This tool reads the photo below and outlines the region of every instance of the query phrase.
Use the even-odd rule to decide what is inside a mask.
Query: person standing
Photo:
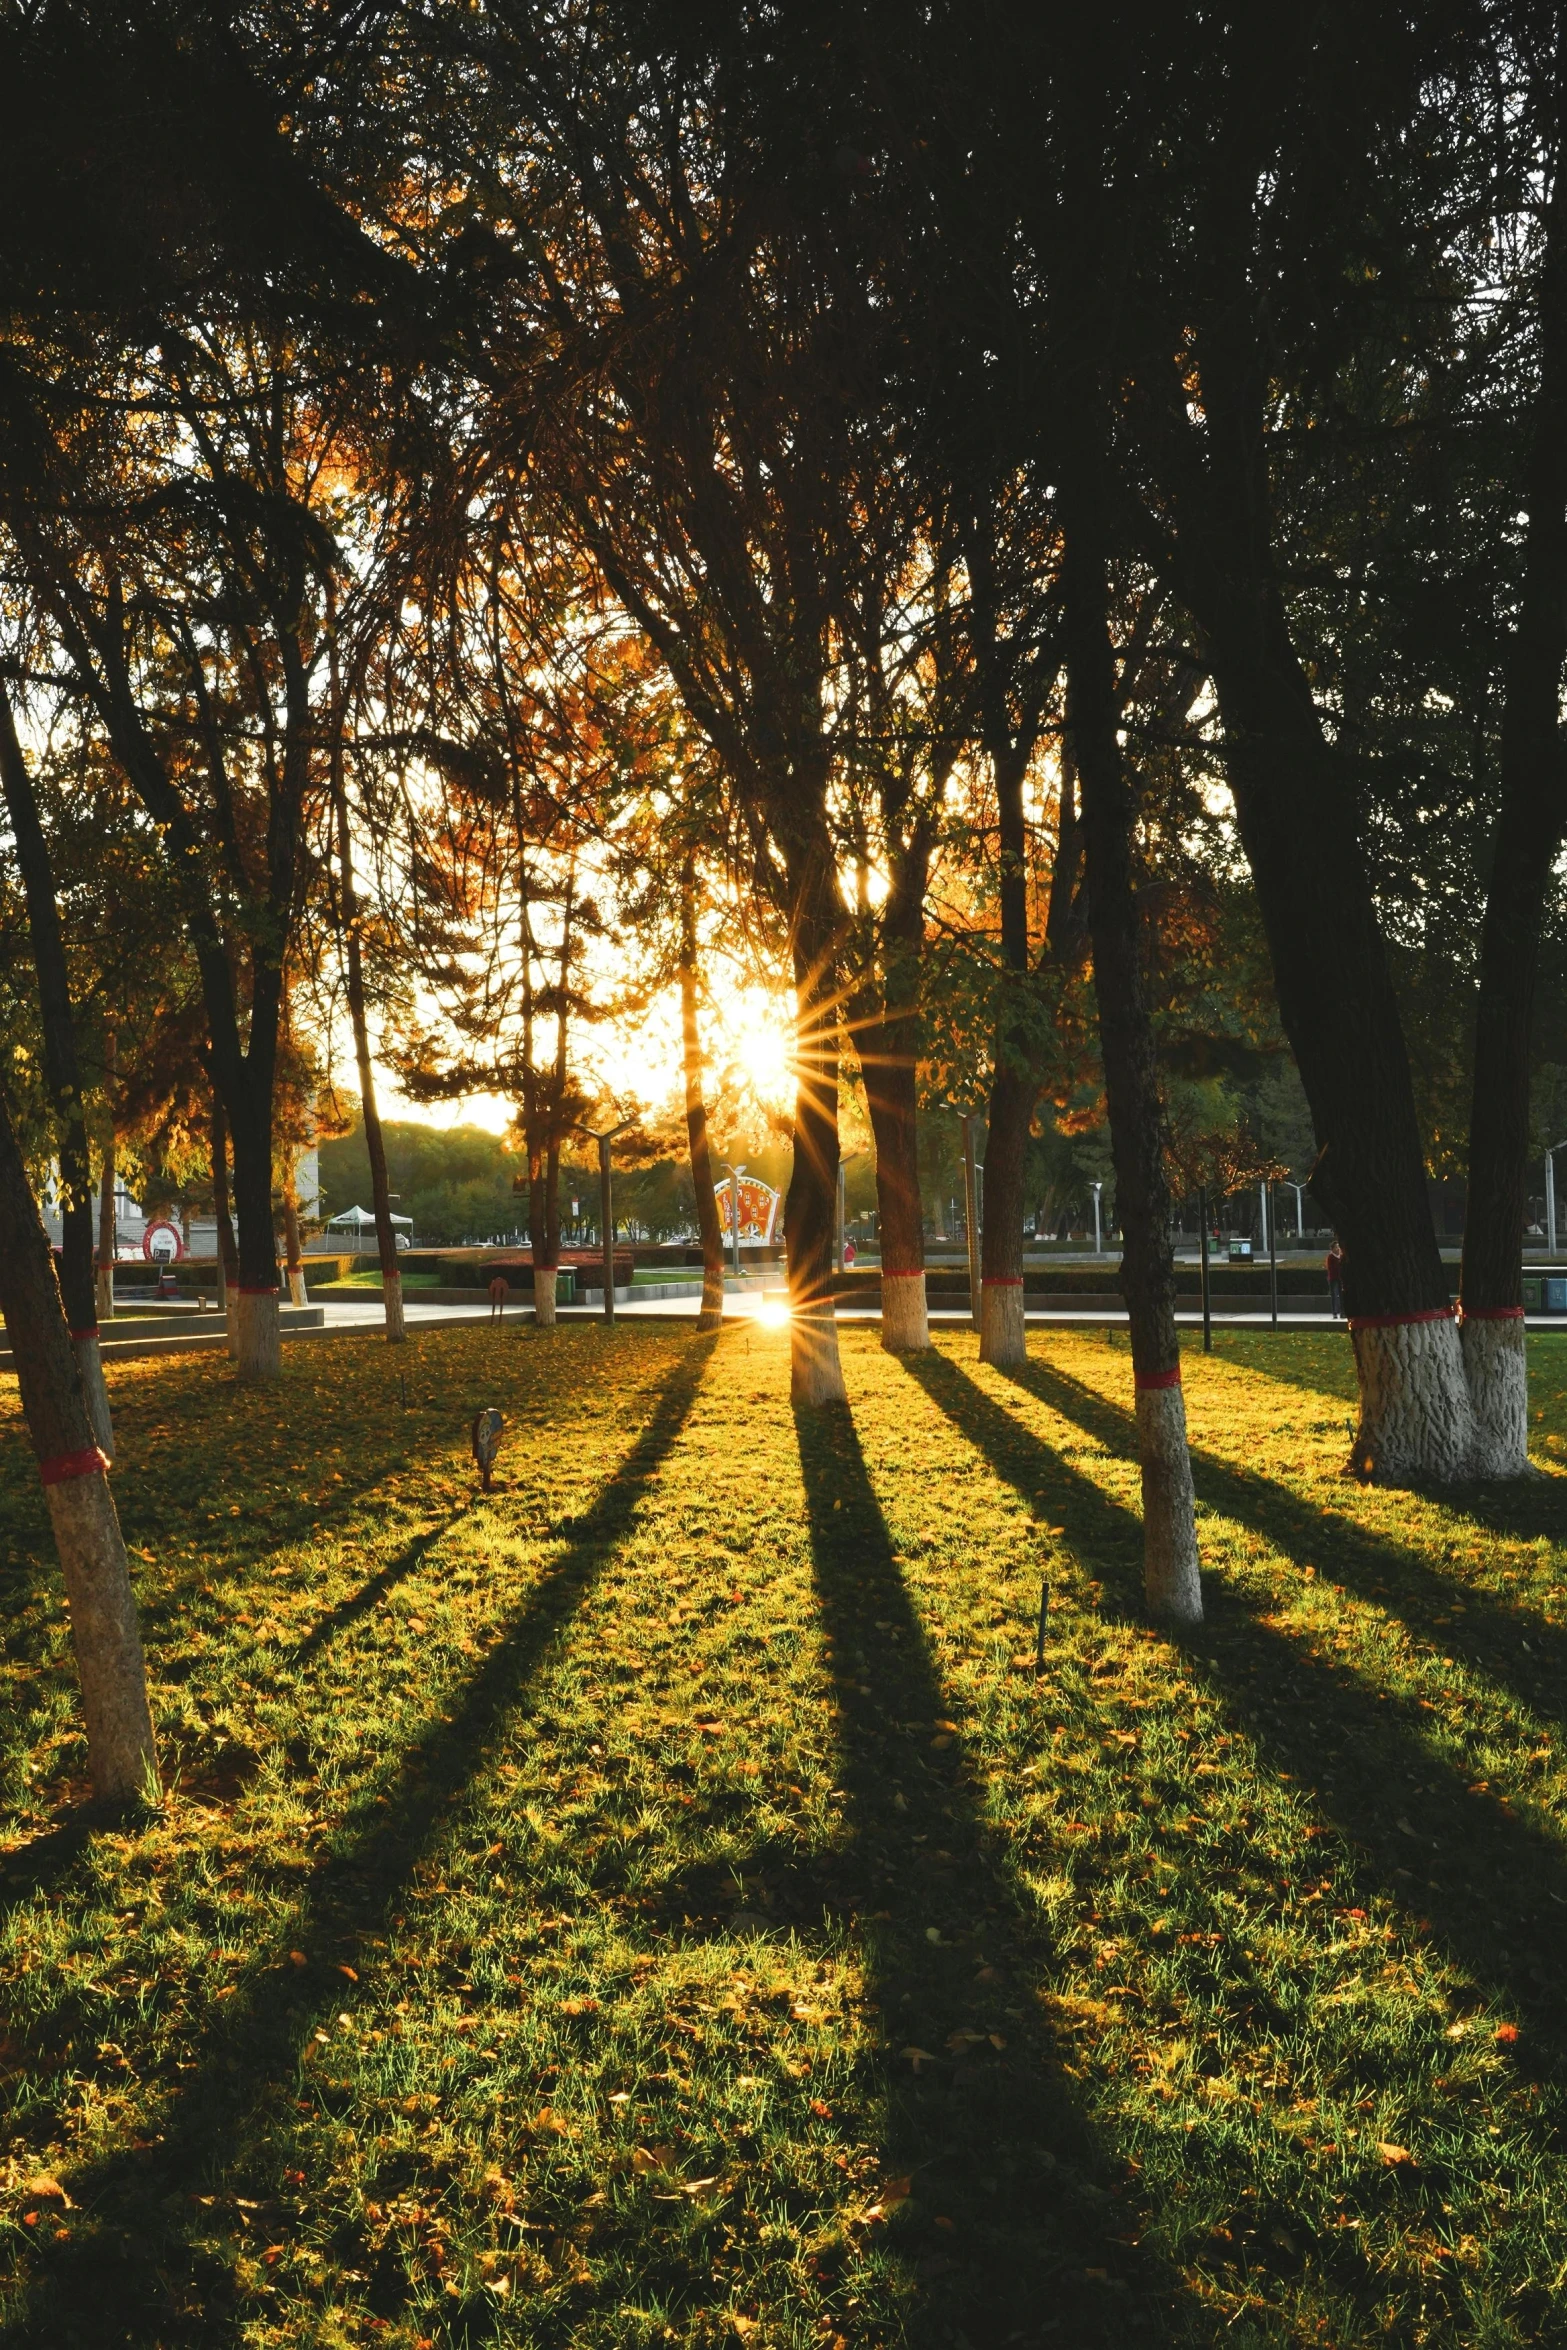
[[[1325,1259],[1324,1267],[1327,1278],[1330,1314],[1335,1320],[1343,1317],[1343,1281],[1344,1251],[1338,1238],[1335,1234]]]

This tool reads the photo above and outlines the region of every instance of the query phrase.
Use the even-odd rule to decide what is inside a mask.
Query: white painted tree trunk
[[[276,1288],[262,1290],[238,1286],[231,1294],[231,1331],[237,1380],[246,1384],[269,1384],[281,1378],[281,1362],[279,1303]]]
[[[790,1324],[791,1370],[791,1402],[812,1405],[847,1400],[833,1309],[829,1302],[794,1309]]]
[[[1002,1367],[1017,1367],[1026,1361],[1026,1345],[1023,1283],[1014,1279],[986,1279],[981,1287],[980,1360]]]
[[[228,1282],[225,1263],[220,1250],[217,1268],[217,1300],[219,1312],[224,1316],[226,1348],[229,1358],[235,1361],[238,1351],[237,1318],[235,1307],[235,1295]]]
[[[882,1300],[882,1345],[890,1352],[903,1353],[929,1350],[930,1343],[925,1272],[889,1272],[884,1269],[881,1278]]]
[[[1152,1616],[1169,1623],[1190,1625],[1202,1622],[1203,1608],[1195,1519],[1194,1492],[1181,1383],[1177,1374],[1168,1384],[1139,1386],[1135,1397],[1143,1504],[1146,1602]]]
[[[293,1264],[288,1267],[288,1279],[290,1302],[293,1307],[304,1307],[309,1303],[304,1269],[301,1264]]]
[[[1462,1358],[1475,1420],[1472,1474],[1487,1479],[1511,1479],[1537,1474],[1528,1458],[1528,1412],[1526,1326],[1522,1309],[1479,1310],[1465,1314],[1461,1329]]]
[[[112,1419],[103,1371],[99,1335],[96,1330],[73,1336],[72,1344],[85,1400],[95,1439],[106,1460],[112,1465],[115,1453]]]
[[[400,1272],[395,1271],[389,1275],[383,1275],[383,1298],[386,1342],[394,1344],[403,1343],[406,1335],[402,1278]]]
[[[557,1268],[535,1265],[532,1275],[536,1324],[543,1328],[554,1328],[556,1324],[556,1300]]]
[[[1351,1469],[1366,1481],[1395,1486],[1456,1483],[1472,1475],[1476,1448],[1476,1420],[1465,1372],[1457,1325],[1450,1310],[1437,1310],[1407,1317],[1350,1319],[1359,1382],[1360,1420],[1351,1456]]]
[[[721,1327],[724,1319],[724,1280],[722,1269],[705,1269],[701,1304],[697,1320],[698,1331],[710,1331]]]
[[[119,1807],[158,1799],[157,1768],[138,1623],[124,1542],[106,1475],[100,1469],[50,1478],[46,1467],[45,1497],[63,1572],[91,1755],[94,1789],[99,1800]]]

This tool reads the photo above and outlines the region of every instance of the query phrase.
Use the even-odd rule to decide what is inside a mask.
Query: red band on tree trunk
[[[275,1296],[277,1292],[277,1283],[262,1285],[237,1284],[237,1294],[243,1296]]]
[[[1429,1309],[1413,1312],[1350,1317],[1347,1326],[1351,1332],[1364,1329],[1409,1326],[1454,1319],[1454,1310],[1451,1305],[1440,1309]]]
[[[997,1276],[982,1276],[982,1287],[1001,1286],[1023,1286],[1023,1277]]]
[[[109,1465],[105,1456],[95,1444],[75,1453],[42,1461],[38,1464],[43,1485],[48,1486],[87,1476],[106,1473]]]
[[[98,1324],[94,1324],[70,1331],[70,1335],[73,1342],[98,1338],[100,1334]]]
[[[899,1269],[882,1266],[880,1277],[884,1280],[919,1280],[925,1278],[924,1269]]]
[[[1463,1307],[1462,1318],[1466,1321],[1493,1321],[1524,1320],[1526,1308],[1521,1305],[1504,1307]]]
[[[1182,1376],[1180,1366],[1169,1370],[1148,1375],[1134,1374],[1134,1386],[1138,1392],[1170,1389],[1181,1386]]]

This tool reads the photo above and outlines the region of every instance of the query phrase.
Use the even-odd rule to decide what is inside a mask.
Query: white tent
[[[345,1230],[361,1233],[375,1228],[375,1217],[373,1212],[356,1206],[327,1221],[326,1230]],[[393,1226],[412,1230],[413,1218],[394,1214],[389,1218]]]

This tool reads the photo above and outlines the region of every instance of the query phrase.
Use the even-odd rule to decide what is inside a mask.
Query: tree
[[[118,1810],[157,1799],[157,1767],[137,1614],[122,1534],[75,1358],[49,1244],[32,1194],[4,1095],[0,1090],[0,1304],[13,1347],[28,1428],[36,1455],[66,1588],[88,1743],[89,1768],[98,1800]]]
[[[514,11],[490,17],[482,33],[484,118],[463,117],[456,146],[442,157],[493,243],[476,334],[491,392],[481,428],[492,451],[506,451],[537,508],[571,533],[667,665],[694,723],[707,735],[748,824],[756,882],[786,921],[796,1001],[795,1152],[785,1220],[791,1294],[791,1389],[799,1402],[843,1397],[831,1300],[844,912],[828,804],[835,747],[828,694],[847,554],[883,472],[873,425],[877,318],[845,237],[823,231],[824,208],[845,227],[851,175],[792,187],[775,173],[777,112],[819,123],[821,56],[754,27],[663,40],[637,11],[613,8],[548,28]],[[523,205],[527,265],[512,262],[501,214]],[[471,167],[480,146],[493,158],[481,179]]]
[[[277,1269],[272,1207],[273,1101],[286,966],[303,886],[302,831],[319,723],[315,686],[325,665],[321,599],[336,556],[320,501],[329,466],[340,454],[341,417],[294,344],[261,338],[229,318],[188,328],[165,321],[155,345],[85,354],[37,338],[14,360],[0,467],[0,501],[21,565],[60,645],[73,684],[155,827],[202,979],[212,1075],[232,1137],[238,1218],[237,1373],[247,1381],[278,1375]]]
[[[112,1462],[114,1451],[112,1420],[102,1369],[93,1265],[92,1194],[85,1107],[67,957],[48,845],[31,774],[18,734],[9,697],[0,690],[0,777],[24,887],[42,1020],[43,1063],[55,1121],[60,1179],[62,1234],[60,1283],[86,1404],[100,1451]]]

